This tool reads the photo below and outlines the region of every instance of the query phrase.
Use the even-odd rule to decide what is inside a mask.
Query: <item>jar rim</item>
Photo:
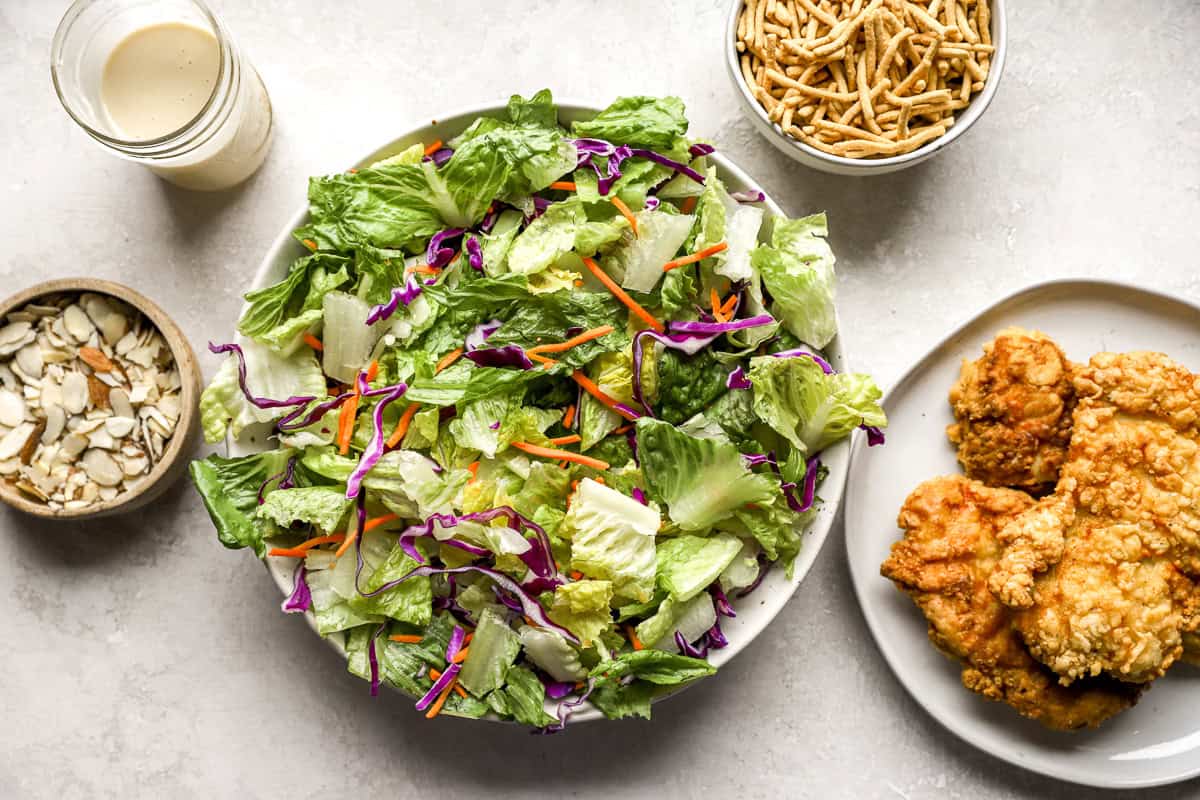
[[[107,0],[75,0],[64,14],[55,32],[51,47],[51,76],[55,91],[62,106],[74,122],[97,141],[124,152],[143,152],[149,156],[162,145],[171,145],[194,128],[212,111],[223,84],[227,79],[230,71],[231,53],[230,42],[216,14],[201,0],[185,0],[194,6],[206,20],[218,43],[219,57],[218,72],[209,96],[196,115],[179,127],[160,136],[150,139],[125,139],[111,135],[92,126],[78,114],[66,97],[59,75],[64,45],[72,26],[87,7]]]

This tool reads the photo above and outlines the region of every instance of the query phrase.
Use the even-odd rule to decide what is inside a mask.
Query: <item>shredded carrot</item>
[[[297,557],[301,558],[307,556],[307,551],[318,545],[342,541],[345,538],[343,533],[334,535],[320,536],[310,539],[292,548],[274,548],[268,552],[268,556]]]
[[[563,427],[567,429],[571,428],[574,422],[576,413],[576,408],[575,404],[571,404],[567,409],[563,416],[562,423]]]
[[[637,303],[606,274],[593,259],[585,257],[583,260],[585,265],[608,290],[633,313],[641,319],[650,327],[660,333],[666,332],[664,326]]]
[[[637,636],[632,625],[625,625],[624,628],[626,632],[627,636],[635,651],[639,651],[644,649],[644,646]]]
[[[597,476],[594,480],[598,483],[604,486],[605,482],[605,481],[603,477],[601,476]]]
[[[721,242],[716,244],[695,253],[667,262],[663,267],[664,272],[678,267],[697,262],[727,249],[728,246],[726,242]]]
[[[379,365],[376,360],[372,360],[366,371],[366,379],[368,383],[376,379],[379,371]]]
[[[609,464],[601,460],[564,450],[543,447],[522,442],[511,442],[512,446],[529,454],[551,459],[561,459],[565,461],[570,461],[601,470],[609,469]]]
[[[689,214],[693,212],[697,203],[697,196],[690,196],[685,199],[681,205],[681,212],[685,214]]]
[[[635,427],[631,424],[627,424],[616,429],[611,432],[611,435],[622,435],[628,432]]]
[[[572,192],[576,191],[576,183],[569,181],[557,181],[550,184],[548,188],[555,190],[558,190]]]
[[[457,678],[446,686],[426,714],[426,718],[431,719],[437,716],[440,712],[451,691],[457,683]]]
[[[431,156],[443,147],[443,143],[440,139],[435,141],[424,149],[424,155]]]
[[[715,288],[710,288],[710,300],[712,313],[718,322],[723,322],[727,321],[724,317],[721,310],[721,301]]]
[[[391,641],[403,643],[420,643],[423,638],[421,635],[411,634],[396,634],[389,637]]]
[[[531,619],[528,615],[523,615],[523,618],[526,623],[532,627],[538,627],[538,624]]]
[[[436,275],[440,274],[440,270],[437,268],[429,265],[421,264],[411,268],[409,272],[423,274]]]
[[[447,368],[457,361],[463,354],[463,348],[456,348],[448,353],[439,360],[435,366],[435,374]]]
[[[335,553],[335,559],[339,559],[358,538],[359,532],[357,524],[352,523],[348,532],[341,544]]]
[[[543,369],[548,369],[557,364],[558,362],[553,359],[548,358],[537,353],[526,351],[526,355],[533,361],[542,364]]]
[[[470,647],[464,647],[458,651],[451,660],[451,663],[463,663],[469,655]]]
[[[581,436],[577,434],[549,438],[550,443],[556,445],[564,445],[577,443],[581,441]]]
[[[345,456],[349,451],[350,444],[353,433],[354,422],[359,402],[359,395],[356,388],[349,399],[343,403],[339,412],[337,431],[338,453]]]
[[[583,578],[583,573],[577,570],[572,570],[569,574],[570,579],[578,581]]]
[[[317,242],[307,238],[302,240],[302,243],[312,251],[316,251],[318,248]]]
[[[360,171],[356,168],[351,168],[346,171],[350,174],[356,174]]]
[[[323,343],[310,333],[305,333],[302,338],[304,342],[310,346],[314,350],[319,352],[323,351]]]
[[[614,194],[610,197],[610,201],[622,216],[628,221],[633,232],[636,238],[638,235],[638,227],[637,220],[633,213],[629,208],[619,197]]]
[[[474,633],[473,631],[466,634],[463,641],[463,645],[469,645],[473,638]]]
[[[582,287],[585,283],[581,280],[575,280],[574,282],[573,280],[573,285],[577,288]]]
[[[386,446],[390,448],[397,446],[404,437],[408,430],[415,413],[419,410],[421,404],[413,402],[409,404],[403,413],[398,423],[396,428],[387,441]]]
[[[370,519],[365,522],[363,528],[364,532],[372,530],[375,528],[398,519],[398,515],[394,513],[389,513],[378,517]]]
[[[576,346],[601,337],[613,332],[614,327],[610,325],[604,325],[581,333],[561,343],[540,345],[530,348],[524,352],[532,358],[532,354],[551,353],[563,352]]]
[[[720,308],[721,313],[728,318],[732,313],[737,303],[738,295],[735,293],[730,296]]]
[[[625,418],[632,421],[637,418],[620,408],[620,402],[606,393],[580,371],[576,370],[571,376],[582,388],[606,406]]]
[[[477,477],[478,470],[480,465],[480,461],[475,461],[471,463],[466,468],[471,475],[471,481],[474,481]]]

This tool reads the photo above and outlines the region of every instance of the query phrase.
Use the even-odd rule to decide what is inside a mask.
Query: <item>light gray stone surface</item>
[[[1108,276],[1200,299],[1196,258],[1200,211],[1200,85],[1191,62],[1200,29],[1200,4],[1021,1],[1010,11],[1010,61],[994,105],[967,137],[925,166],[878,179],[846,179],[808,171],[775,152],[744,121],[720,59],[727,2],[423,2],[215,1],[270,88],[279,124],[274,149],[260,174],[235,192],[207,197],[177,190],[93,146],[60,109],[47,75],[50,39],[65,2],[6,0],[0,7],[0,272],[7,293],[44,278],[89,274],[141,288],[174,315],[197,347],[230,334],[242,290],[272,238],[303,200],[306,175],[338,170],[392,136],[459,105],[491,102],[549,85],[558,95],[603,103],[621,93],[677,93],[687,102],[694,131],[711,137],[793,213],[827,209],[840,266],[843,331],[856,365],[889,382],[951,326],[1021,285],[1052,276]],[[0,797],[373,797],[548,796],[990,798],[1090,795],[1006,765],[956,740],[913,704],[871,643],[852,593],[839,529],[793,601],[767,632],[722,674],[658,708],[653,723],[590,724],[551,738],[532,737],[514,728],[421,718],[401,696],[373,699],[300,619],[279,614],[277,592],[253,557],[219,548],[197,496],[182,483],[144,514],[92,524],[50,525],[0,509],[0,612],[6,640],[0,684]],[[1196,782],[1137,797],[1196,797]]]

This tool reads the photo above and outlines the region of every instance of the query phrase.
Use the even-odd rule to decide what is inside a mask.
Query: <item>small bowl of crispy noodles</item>
[[[735,0],[727,23],[727,67],[751,118],[764,135],[795,160],[822,171],[848,175],[884,174],[924,161],[957,139],[982,115],[995,93],[1004,64],[1006,37],[1003,0]]]

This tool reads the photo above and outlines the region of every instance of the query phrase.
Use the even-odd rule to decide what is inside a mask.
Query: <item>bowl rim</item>
[[[946,133],[908,153],[882,158],[869,158],[857,159],[827,153],[798,140],[783,131],[779,125],[771,121],[766,111],[753,95],[742,76],[739,55],[736,48],[736,26],[745,0],[732,0],[725,28],[725,61],[730,76],[747,111],[757,117],[764,135],[768,127],[780,142],[788,148],[788,154],[799,160],[809,157],[845,171],[868,172],[889,172],[929,158],[961,137],[984,113],[992,101],[998,89],[1005,65],[1007,45],[1006,0],[990,0],[993,44],[995,48],[990,69],[983,88],[972,100],[963,113],[955,117],[955,123]]]
[[[139,292],[123,284],[101,279],[81,277],[55,279],[30,286],[0,301],[0,318],[36,300],[51,294],[101,294],[117,299],[132,307],[148,319],[163,336],[180,373],[181,390],[180,417],[160,459],[136,487],[107,500],[79,509],[51,509],[47,505],[30,500],[6,480],[0,480],[0,500],[21,511],[43,519],[77,521],[131,510],[156,496],[162,490],[189,451],[197,430],[200,387],[200,373],[194,352],[182,331],[161,307]]]
[[[718,667],[725,665],[757,639],[782,611],[807,576],[828,539],[841,505],[849,472],[853,436],[824,451],[838,462],[821,485],[823,505],[816,518],[804,533],[803,545],[791,579],[785,577],[782,570],[771,569],[764,584],[782,582],[776,589],[777,599],[765,617],[743,636],[731,637],[729,646],[711,653],[708,661]],[[396,152],[416,141],[432,136],[448,140],[451,129],[455,135],[477,117],[502,115],[506,109],[504,101],[455,107],[427,123],[407,129],[359,159],[352,167],[361,168]],[[263,285],[275,269],[277,261],[290,252],[299,257],[308,252],[291,236],[294,230],[302,226],[309,213],[308,203],[304,202],[288,219],[285,226],[272,242],[253,277],[253,286]],[[744,185],[761,189],[761,185],[719,150],[708,156],[720,171]],[[568,97],[554,99],[560,114],[597,113],[605,106]],[[267,557],[261,562],[285,598],[293,591],[294,569],[274,569]],[[571,725],[606,718],[588,703],[571,717]],[[825,352],[843,369],[847,369],[847,357],[838,335]],[[342,636],[332,635],[319,637],[342,656],[347,657]],[[785,215],[784,209],[764,189],[763,207],[774,214]],[[654,698],[654,703],[677,694],[693,684],[687,684]],[[303,614],[307,624],[316,633],[316,620],[311,610]],[[226,438],[228,455],[235,455],[236,441]],[[486,721],[509,723],[489,715],[479,718]],[[465,119],[462,129],[454,127]],[[752,602],[742,601],[748,609]]]

